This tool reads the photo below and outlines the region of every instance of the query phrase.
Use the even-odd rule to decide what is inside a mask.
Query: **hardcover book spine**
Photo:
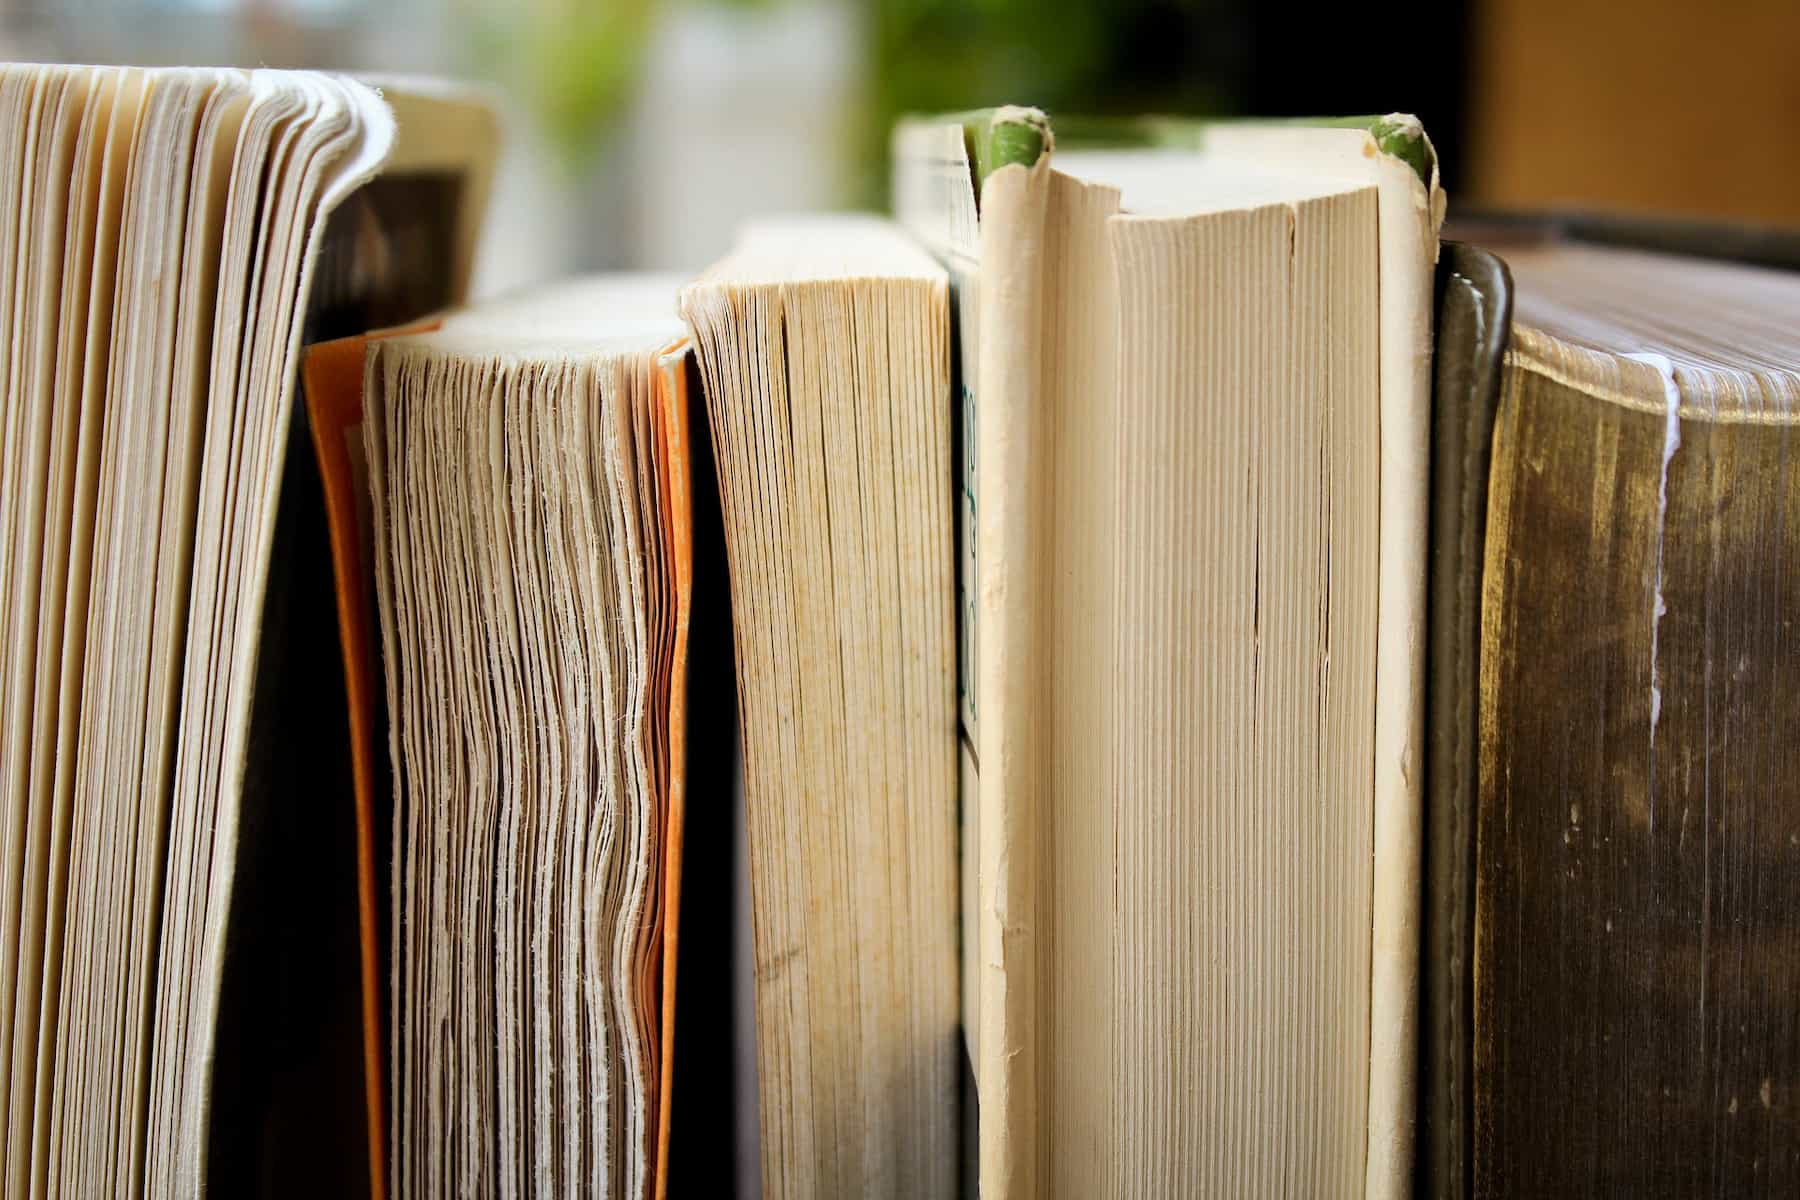
[[[1481,578],[1484,558],[1490,450],[1504,351],[1511,323],[1511,279],[1504,264],[1490,253],[1464,243],[1445,243],[1438,270],[1437,340],[1432,403],[1431,513],[1426,700],[1424,873],[1417,1193],[1455,1200],[1467,1195],[1469,1176],[1474,841],[1478,780]]]
[[[976,515],[975,694],[980,715],[977,749],[979,760],[979,1058],[976,1069],[981,1102],[980,1186],[983,1197],[1032,1197],[1045,1190],[1037,1171],[1045,1149],[1037,1144],[1043,1123],[1034,1109],[1040,1090],[1037,1017],[1046,921],[1041,894],[1041,821],[1032,802],[1045,794],[1034,698],[1043,687],[1040,628],[1048,606],[1036,592],[1045,550],[1042,526],[1045,440],[1040,399],[1039,337],[1045,218],[1052,180],[1048,154],[1027,165],[1014,161],[995,170],[982,185],[979,383],[974,454],[981,501]]]
[[[1425,656],[1426,552],[1423,538],[1397,532],[1428,528],[1428,472],[1434,265],[1444,201],[1433,164],[1430,180],[1422,181],[1415,163],[1386,149],[1378,178],[1382,300],[1380,321],[1381,469],[1380,525],[1382,529],[1376,675],[1374,893],[1366,1194],[1371,1198],[1411,1195],[1415,1104],[1422,826],[1421,810]]]

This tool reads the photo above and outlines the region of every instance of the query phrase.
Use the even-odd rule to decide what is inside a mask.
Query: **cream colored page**
[[[622,1133],[618,1144],[625,1160],[613,1168],[625,1178],[631,1195],[642,1195],[651,1183],[649,1172],[653,1120],[648,1101],[652,1089],[651,1028],[639,987],[646,945],[642,935],[647,905],[652,904],[657,855],[655,812],[658,785],[650,719],[652,619],[656,614],[647,595],[651,565],[645,525],[654,515],[640,503],[641,477],[654,469],[633,438],[633,418],[649,401],[652,364],[645,354],[608,365],[603,391],[613,419],[605,429],[614,526],[612,563],[623,619],[617,625],[624,644],[615,648],[625,677],[623,756],[627,765],[621,797],[628,835],[622,849],[626,867],[614,925],[614,1001],[625,1051],[618,1085]]]
[[[0,351],[0,562],[0,732],[11,726],[13,679],[25,654],[12,635],[18,609],[23,606],[23,562],[16,562],[12,547],[24,514],[20,511],[32,480],[25,445],[29,409],[23,394],[32,354],[25,329],[31,306],[28,301],[36,255],[31,232],[44,220],[33,197],[36,156],[41,152],[46,88],[38,72],[14,68],[0,78],[0,119],[11,134],[0,160],[6,175],[0,186],[0,339],[7,343]],[[8,919],[0,927],[0,1041],[0,1062],[10,1059],[10,1023],[19,935],[15,906],[24,871],[22,830],[26,814],[14,789],[7,785],[0,794],[0,915]],[[10,754],[1,760],[4,776],[12,776],[16,759]]]
[[[190,175],[184,186],[185,217],[179,270],[169,272],[177,297],[174,318],[159,341],[158,366],[170,371],[155,406],[166,409],[166,448],[162,456],[160,485],[152,485],[160,511],[154,594],[147,631],[151,646],[144,764],[137,788],[170,804],[170,780],[173,773],[188,593],[192,569],[191,540],[200,470],[199,435],[204,425],[223,218],[235,152],[250,90],[245,75],[223,71],[214,80],[198,114]],[[131,1107],[148,1113],[151,1124],[164,1119],[173,1106],[168,1094],[151,1094],[149,1061],[156,1000],[157,921],[145,921],[134,933],[131,960],[141,964],[151,994],[127,1031],[127,1069],[137,1093]],[[167,887],[166,812],[144,826],[147,835],[141,839],[142,870],[159,893]],[[150,401],[148,389],[135,393],[138,401]],[[172,906],[162,901],[160,914],[167,917]]]
[[[1116,930],[1086,951],[1107,963],[1111,986],[1112,1152],[1101,1183],[1080,1194],[1356,1196],[1363,1187],[1366,1096],[1372,733],[1378,494],[1372,190],[1189,219],[1121,219],[1114,223],[1126,348],[1121,349],[1116,567],[1115,861]]]
[[[80,300],[86,312],[85,344],[62,384],[81,415],[70,433],[66,570],[60,676],[54,691],[41,694],[41,712],[54,713],[55,734],[38,742],[32,794],[52,808],[46,877],[44,970],[41,989],[34,1098],[30,1114],[21,1114],[11,1139],[30,1137],[30,1183],[35,1195],[43,1193],[60,1151],[59,1060],[64,1038],[64,975],[78,967],[74,926],[79,914],[71,883],[77,876],[71,861],[86,649],[91,614],[88,601],[95,547],[94,527],[102,449],[109,350],[112,342],[114,282],[121,267],[122,216],[130,153],[150,89],[150,75],[132,69],[119,72],[116,97],[93,131],[97,166],[92,271],[87,295]],[[21,1170],[10,1178],[8,1186],[20,1187]]]
[[[24,464],[18,460],[19,425],[25,409],[17,397],[27,354],[22,327],[28,307],[22,300],[30,267],[31,247],[28,222],[31,217],[34,158],[44,103],[45,78],[41,68],[13,65],[0,74],[0,118],[9,132],[0,157],[0,258],[0,348],[0,468],[7,486],[0,495],[0,547],[11,543]],[[8,626],[4,619],[13,606],[10,555],[0,556],[0,631]],[[0,659],[8,655],[0,642]]]
[[[80,381],[86,352],[88,284],[92,279],[100,167],[116,78],[70,68],[68,97],[77,137],[64,163],[67,210],[49,222],[61,261],[60,291],[44,309],[44,320],[52,325],[53,356],[40,402],[49,424],[40,532],[37,608],[30,628],[31,684],[19,742],[8,745],[6,755],[20,774],[14,783],[26,814],[22,888],[19,910],[20,945],[12,1025],[4,1183],[9,1197],[25,1194],[33,1159],[31,1136],[36,1097],[45,982],[60,932],[49,918],[54,832],[50,765],[60,732],[56,717],[63,667],[62,654],[69,555],[69,517],[76,466],[76,433],[80,419]]]
[[[1119,387],[1120,356],[1136,335],[1121,327],[1110,223],[1120,206],[1118,191],[1086,183],[1054,173],[1046,229],[1041,345],[1045,360],[1038,398],[1047,437],[1040,507],[1046,544],[1037,591],[1048,611],[1039,652],[1048,672],[1039,695],[1044,772],[1038,804],[1046,877],[1041,883],[1051,957],[1040,982],[1040,1044],[1047,1070],[1042,1082],[1048,1105],[1046,1161],[1053,1195],[1101,1195],[1126,1145],[1114,1132],[1114,1114],[1120,1101],[1109,1082],[1117,999],[1104,981],[1119,920],[1112,848],[1117,842],[1114,713],[1131,698],[1120,687],[1110,631],[1116,627],[1114,591],[1119,429],[1129,399]]]
[[[204,1187],[211,1073],[246,760],[250,707],[260,642],[260,625],[305,306],[324,223],[338,203],[379,168],[393,143],[392,116],[368,91],[334,78],[301,73],[255,72],[250,113],[285,92],[302,96],[307,117],[284,149],[290,157],[264,184],[264,210],[254,249],[239,238],[247,208],[229,201],[221,247],[224,262],[249,254],[261,267],[253,278],[247,326],[238,333],[245,353],[230,372],[219,342],[232,340],[216,326],[199,498],[188,637],[176,766],[177,793],[196,828],[210,830],[210,855],[199,855],[184,896],[173,882],[164,908],[187,906],[191,921],[181,930],[164,929],[152,1082],[178,1115],[154,1129],[146,1154],[146,1173],[155,1186]],[[234,314],[221,311],[218,324],[230,329]],[[194,1037],[160,1036],[190,1030]]]
[[[1117,400],[1097,378],[1103,400],[1056,403],[1059,387],[1078,392],[1100,329],[1110,328],[1105,281],[1080,278],[1070,300],[1061,300],[1056,270],[1080,273],[1081,256],[1033,223],[1022,237],[1018,213],[1061,196],[1049,187],[1034,201],[1024,167],[995,173],[983,197],[983,287],[982,304],[981,414],[977,451],[983,490],[979,538],[981,638],[977,647],[982,809],[980,988],[983,1188],[991,1195],[1033,1195],[1066,1183],[1078,1194],[1098,1186],[1108,1100],[1079,1064],[1101,1057],[1085,1030],[1109,1017],[1070,955],[1094,953],[1112,936],[1103,916],[1114,881],[1100,852],[1116,833],[1076,780],[1109,774],[1108,758],[1081,718],[1102,714],[1117,685],[1106,657],[1082,645],[1108,601],[1083,597],[1083,569],[1110,580],[1110,542],[1081,527],[1095,505],[1109,513],[1115,481],[1083,456],[1097,445],[1108,463],[1109,430],[1082,423]],[[1406,436],[1424,425],[1391,422],[1386,413],[1423,400],[1409,369],[1429,363],[1428,294],[1406,284],[1429,279],[1437,207],[1409,168],[1331,141],[1323,168],[1319,147],[1258,168],[1267,179],[1244,194],[1268,197],[1286,168],[1296,195],[1325,196],[1371,174],[1377,187],[1404,193],[1407,238],[1381,225],[1381,315],[1380,338],[1383,454],[1407,458]],[[1370,1050],[1354,1074],[1379,1101],[1329,1106],[1335,1138],[1367,1111],[1368,1136],[1393,1155],[1390,1117],[1410,1125],[1410,991],[1394,1000],[1393,970],[1410,971],[1392,933],[1416,921],[1416,852],[1390,844],[1416,825],[1416,796],[1393,791],[1417,772],[1395,770],[1375,804],[1375,827],[1365,835],[1401,879],[1383,884],[1380,865],[1364,883],[1391,893],[1353,907],[1376,912],[1366,1008]],[[1383,717],[1391,742],[1419,691],[1390,646],[1409,592],[1383,582],[1384,686],[1402,718]],[[1416,521],[1388,540],[1383,572],[1405,575],[1421,562],[1423,527]],[[1397,491],[1381,497],[1384,514],[1423,486],[1416,454]],[[1096,309],[1059,323],[1057,307],[1091,299]],[[1394,204],[1385,191],[1371,224],[1393,217]],[[1371,1179],[1394,1174],[1379,1151]],[[1007,403],[1029,393],[1037,404]]]
[[[1117,334],[1114,271],[1106,224],[1119,207],[1115,189],[1090,186],[1042,166],[997,170],[984,189],[981,370],[975,441],[978,464],[976,699],[979,710],[981,919],[981,1175],[984,1194],[1096,1194],[1109,1169],[1111,1094],[1108,1065],[1111,997],[1085,955],[1106,945],[1114,909],[1104,847],[1112,844],[1111,808],[1096,801],[1112,789],[1111,707],[1112,543]]]
[[[226,209],[217,232],[218,271],[212,282],[214,308],[201,319],[211,323],[209,361],[196,365],[206,393],[200,419],[204,426],[230,422],[236,409],[222,394],[220,379],[234,380],[246,322],[247,297],[255,264],[240,242],[262,207],[261,187],[265,162],[274,152],[275,139],[299,117],[303,105],[291,92],[252,85],[253,100],[240,125],[231,163]],[[188,897],[193,890],[197,856],[194,847],[210,835],[190,805],[176,803],[169,816],[158,985],[159,999],[167,1010],[171,997],[184,994],[198,966],[195,958],[172,948],[193,946],[189,932],[198,917]],[[209,567],[220,551],[214,515],[222,506],[216,468],[210,486],[203,468],[189,558],[188,603],[210,594]],[[177,727],[175,795],[192,796],[199,785],[188,743],[194,734],[185,719]],[[191,681],[213,680],[211,660],[199,657],[210,650],[210,638],[190,635],[183,649],[182,675]],[[168,1045],[184,1043],[190,1027],[186,1019],[156,1021],[152,1059],[169,1062]],[[152,1145],[177,1137],[168,1108],[154,1106]],[[161,1073],[163,1095],[169,1092],[168,1072]]]
[[[222,746],[217,724],[230,722],[230,646],[241,638],[239,558],[250,550],[241,513],[262,501],[267,476],[259,467],[274,423],[257,381],[283,368],[269,331],[293,305],[296,209],[309,206],[300,181],[320,149],[345,131],[341,112],[333,113],[308,86],[294,86],[308,97],[303,117],[276,134],[276,168],[262,185],[261,204],[243,188],[234,189],[220,243],[223,262],[241,255],[255,262],[244,349],[244,374],[226,382],[212,363],[199,442],[202,466],[197,488],[176,765],[175,799],[170,816],[170,860],[178,865],[165,882],[150,1085],[162,1097],[180,1097],[179,1102],[152,1106],[144,1172],[152,1189],[171,1188],[179,1178],[196,1187],[203,1174],[203,1142],[218,969],[205,955],[207,924],[222,926],[226,907],[215,877],[232,869],[236,832],[235,807],[218,803],[234,789],[217,765]],[[247,201],[266,215],[254,251],[233,238]],[[270,80],[252,77],[252,111],[273,87]],[[196,656],[216,653],[203,670],[195,671]]]
[[[956,1163],[955,769],[947,290],[942,272],[889,231],[821,226],[822,252],[756,236],[683,294],[707,388],[728,540],[745,741],[745,779],[756,967],[757,1047],[765,1195],[940,1195],[952,1190]]]
[[[33,726],[40,629],[60,624],[61,612],[39,604],[46,561],[54,555],[54,505],[49,492],[58,467],[51,444],[58,411],[54,403],[65,231],[72,190],[71,165],[88,85],[86,74],[65,68],[45,68],[40,116],[31,153],[30,188],[19,228],[22,254],[12,371],[7,397],[8,443],[3,467],[8,505],[16,505],[6,542],[0,545],[6,561],[4,645],[2,752],[0,756],[0,812],[5,812],[4,857],[0,861],[0,944],[5,944],[0,973],[0,1064],[9,1064],[9,1080],[34,1076],[39,974],[43,953],[42,896],[46,811],[31,802],[29,790],[33,738],[45,732]],[[11,1086],[0,1107],[14,1106],[12,1119],[23,1118],[24,1089]]]
[[[1377,662],[1373,946],[1371,964],[1368,1195],[1372,1200],[1410,1195],[1413,1141],[1419,928],[1425,595],[1432,303],[1432,271],[1445,201],[1434,168],[1428,184],[1406,163],[1380,152],[1368,134],[1354,130],[1312,129],[1273,135],[1267,128],[1221,126],[1209,131],[1206,150],[1223,158],[1320,171],[1371,182],[1378,188],[1380,251],[1382,546],[1380,628]]]
[[[142,1123],[113,1114],[141,1112],[143,1021],[154,999],[153,934],[160,917],[161,837],[169,801],[157,759],[165,714],[156,682],[172,632],[154,622],[159,560],[178,551],[179,533],[164,506],[171,418],[168,369],[183,252],[190,147],[204,106],[218,79],[209,73],[177,73],[157,78],[134,142],[121,224],[121,270],[105,385],[109,406],[101,437],[100,470],[93,528],[96,584],[88,600],[91,637],[86,648],[72,827],[69,970],[63,978],[52,1138],[62,1137],[63,1187],[93,1178],[131,1191],[138,1188]]]

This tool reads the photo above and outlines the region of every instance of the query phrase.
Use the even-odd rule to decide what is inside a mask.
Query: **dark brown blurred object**
[[[1707,5],[1675,0],[1484,0],[1473,14],[1467,187],[1452,200],[1510,207],[1578,206],[1641,212],[1659,211],[1744,221],[1800,224],[1800,158],[1791,147],[1800,122],[1800,73],[1792,66],[1800,47],[1800,5],[1790,0],[1735,0]]]

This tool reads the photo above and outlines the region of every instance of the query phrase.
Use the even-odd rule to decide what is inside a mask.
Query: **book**
[[[1040,113],[1007,109],[906,123],[895,133],[895,210],[944,260],[957,280],[963,430],[963,838],[979,848],[965,891],[965,1018],[978,1094],[981,1193],[1275,1190],[1284,1178],[1307,1192],[1403,1194],[1412,1173],[1432,262],[1443,204],[1428,139],[1410,117],[1325,125],[1144,122],[1103,131],[1124,148],[1066,149]]]
[[[509,1193],[550,1184],[631,1197],[707,1185],[708,1171],[672,1145],[703,1146],[718,1063],[700,1062],[675,1102],[678,947],[685,831],[728,820],[729,768],[736,738],[683,720],[685,707],[730,716],[718,697],[738,689],[751,887],[764,1179],[770,1194],[941,1194],[955,1176],[955,921],[947,294],[941,269],[896,230],[871,220],[833,219],[754,228],[737,254],[680,292],[688,330],[672,320],[673,277],[563,283],[311,350],[307,394],[331,518],[360,822],[366,835],[391,820],[392,879],[362,873],[365,964],[378,957],[377,909],[389,910],[391,978],[368,986],[367,1028],[370,1112],[392,1097],[377,1173],[399,1195],[487,1185]],[[697,627],[709,657],[684,660],[684,608],[725,611],[688,578],[726,589],[712,547],[729,552],[736,649]],[[686,775],[704,774],[699,821],[684,822]]]
[[[1,1184],[7,1195],[127,1191],[243,1193],[272,1177],[298,1193],[360,1188],[368,1170],[361,1107],[322,1101],[358,1070],[355,990],[337,968],[356,894],[345,866],[351,825],[309,820],[309,801],[331,781],[342,709],[313,707],[321,678],[286,635],[305,620],[293,553],[320,524],[318,510],[295,502],[293,391],[298,344],[337,325],[403,320],[455,300],[465,286],[491,168],[494,124],[484,103],[437,85],[390,83],[382,91],[336,76],[283,72],[6,65],[0,72],[6,186],[0,194],[0,305],[7,398],[0,461],[4,540],[0,664],[5,746],[4,853],[0,869],[0,1053],[8,1078]]]
[[[1436,317],[1431,418],[1430,523],[1423,837],[1416,1194],[1445,1197],[1465,1196],[1470,1179],[1475,837],[1480,786],[1482,575],[1485,563],[1490,451],[1512,309],[1512,280],[1503,261],[1478,245],[1454,240],[1443,242],[1436,275]]]
[[[724,1193],[729,1122],[753,1122],[765,1194],[844,1195],[1774,1193],[1793,1184],[1795,830],[1791,610],[1800,243],[1786,235],[1580,216],[1492,222],[1445,242],[1434,149],[1416,120],[1078,122],[1019,107],[905,121],[894,133],[895,216],[764,220],[700,278],[616,275],[560,282],[469,306],[464,296],[496,146],[486,102],[445,84],[296,73],[11,65],[0,76],[0,646],[0,1061],[7,1063],[0,1192],[173,1194]]]
[[[363,356],[361,427],[367,459],[393,789],[390,1176],[398,1194],[438,1193],[483,1181],[506,1192],[543,1188],[622,1196],[665,1194],[683,812],[685,802],[687,657],[693,540],[686,363],[672,307],[672,279],[584,280],[451,314],[423,328],[352,344]]]
[[[956,794],[949,297],[945,271],[890,223],[841,217],[752,225],[733,251],[681,291],[709,414],[730,569],[750,875],[762,1195],[951,1195],[958,1175]]]
[[[1796,1046],[1783,1000],[1794,988],[1787,931],[1794,906],[1792,756],[1783,715],[1793,707],[1789,528],[1795,492],[1788,477],[1799,366],[1791,338],[1800,289],[1791,273],[1621,246],[1622,239],[1692,249],[1707,243],[1692,231],[1600,230],[1611,246],[1516,236],[1491,242],[1511,270],[1471,269],[1489,349],[1463,384],[1439,370],[1443,415],[1460,403],[1469,428],[1491,422],[1492,436],[1464,442],[1468,489],[1456,595],[1458,638],[1472,659],[1455,688],[1461,726],[1441,822],[1434,811],[1429,856],[1460,875],[1430,902],[1438,930],[1426,953],[1443,1014],[1425,1062],[1433,1151],[1420,1167],[1435,1194],[1759,1194],[1786,1190],[1794,1159],[1782,1115]],[[1717,243],[1741,259],[1743,237]]]

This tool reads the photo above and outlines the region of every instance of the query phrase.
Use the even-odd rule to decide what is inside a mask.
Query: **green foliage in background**
[[[1186,115],[1214,115],[1232,112],[1241,87],[1234,66],[1241,60],[1234,23],[1241,18],[1242,6],[1213,0],[877,0],[869,0],[871,87],[858,144],[863,204],[885,203],[888,133],[895,119],[904,113],[954,111],[1010,103],[1032,105],[1057,114],[1107,115],[1152,112]]]
[[[863,7],[865,87],[854,128],[855,203],[881,207],[886,200],[887,136],[896,117],[909,112],[957,111],[1005,103],[1033,104],[1055,114],[1105,115],[1149,112],[1210,116],[1234,111],[1242,4],[1225,0],[848,0]],[[585,163],[630,99],[654,22],[666,0],[457,0],[474,70],[526,98],[567,163]],[[811,0],[690,0],[735,9],[764,9]]]
[[[577,167],[588,162],[600,138],[625,108],[636,84],[649,37],[662,4],[656,0],[463,0],[460,11],[475,71],[524,98],[558,150],[557,160]]]

